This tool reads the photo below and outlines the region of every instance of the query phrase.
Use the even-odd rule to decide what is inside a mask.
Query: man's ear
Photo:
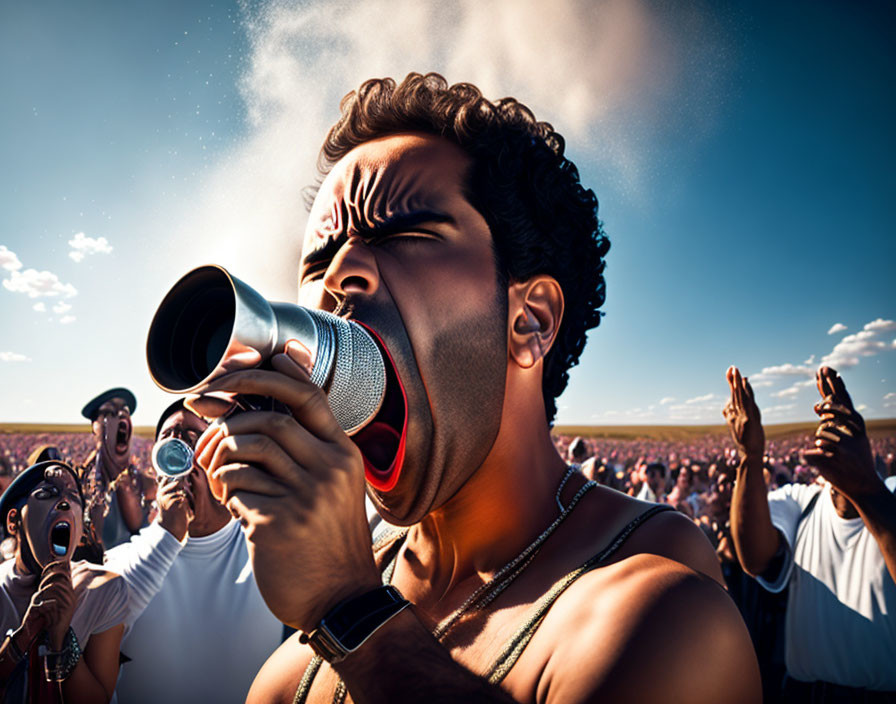
[[[529,368],[545,358],[554,342],[561,322],[564,310],[564,298],[559,283],[552,277],[544,274],[535,276],[523,282],[515,282],[510,285],[508,293],[508,322],[509,352],[511,357],[521,368]]]
[[[14,508],[8,512],[6,519],[6,529],[9,535],[16,535],[18,530],[19,520],[18,510]]]

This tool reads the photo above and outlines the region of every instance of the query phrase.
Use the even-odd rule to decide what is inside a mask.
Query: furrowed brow
[[[413,212],[397,214],[389,217],[373,225],[357,229],[358,234],[365,239],[374,240],[398,233],[426,223],[451,223],[455,220],[448,215],[434,211],[421,210]],[[306,255],[303,260],[303,265],[306,270],[314,268],[331,260],[336,254],[346,239],[344,233],[326,240],[325,244]]]
[[[364,228],[359,232],[364,237],[373,239],[390,235],[411,229],[422,224],[431,223],[448,223],[453,222],[453,218],[446,214],[425,210],[417,210],[412,212],[395,214],[369,227]]]

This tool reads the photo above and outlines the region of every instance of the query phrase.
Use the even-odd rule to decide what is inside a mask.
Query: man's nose
[[[339,302],[345,299],[348,295],[362,293],[373,296],[379,286],[379,272],[375,256],[369,245],[359,238],[349,238],[338,251],[330,263],[323,280],[325,289]]]
[[[70,505],[66,499],[63,499],[58,503],[56,507],[58,511],[68,511],[70,507]]]

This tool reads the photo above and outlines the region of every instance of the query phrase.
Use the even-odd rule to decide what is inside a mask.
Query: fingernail
[[[309,349],[302,343],[298,340],[292,339],[286,343],[285,350],[288,357],[305,369],[310,372],[313,365],[312,355]]]

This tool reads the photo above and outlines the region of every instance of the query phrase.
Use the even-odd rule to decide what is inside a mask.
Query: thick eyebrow
[[[389,217],[371,227],[365,227],[358,230],[358,234],[365,239],[374,240],[404,231],[425,223],[453,223],[454,219],[446,214],[425,210],[418,210],[408,213],[400,213]],[[328,238],[324,245],[314,250],[304,257],[303,264],[304,268],[308,269],[331,260],[347,237],[343,231],[339,236]]]

